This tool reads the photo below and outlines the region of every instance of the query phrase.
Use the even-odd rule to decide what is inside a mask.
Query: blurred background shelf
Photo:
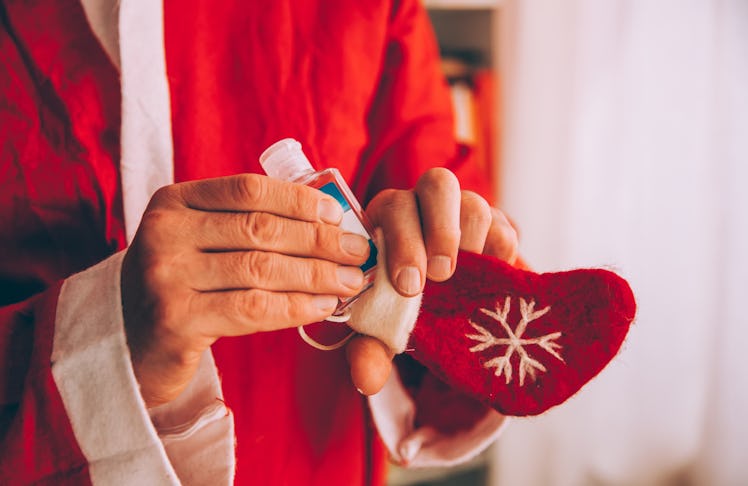
[[[429,9],[452,9],[456,10],[479,9],[492,9],[496,8],[501,4],[501,0],[425,0],[424,5]]]
[[[487,484],[488,473],[487,469],[488,451],[485,452],[468,462],[464,464],[450,468],[435,468],[408,470],[391,465],[388,477],[388,486],[483,486]]]
[[[497,205],[500,201],[498,178],[500,168],[501,134],[500,120],[501,104],[501,92],[499,34],[502,17],[503,0],[424,0],[442,55],[444,72],[451,85],[456,122],[456,135],[459,142],[472,150],[472,158],[481,169],[485,182],[481,185],[469,184],[473,190],[494,196],[488,201]]]
[[[498,3],[483,1],[475,3],[470,2],[471,7],[431,7],[427,1],[426,5],[442,51],[442,52],[471,51],[473,55],[477,56],[481,65],[491,67],[496,66],[496,51],[495,46],[497,41],[499,13]],[[477,4],[496,4],[493,6],[486,6],[478,7]],[[458,2],[450,2],[451,5]]]

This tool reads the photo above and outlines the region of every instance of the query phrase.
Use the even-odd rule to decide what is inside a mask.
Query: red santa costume
[[[304,344],[293,330],[220,340],[206,356],[193,382],[174,402],[148,410],[140,397],[123,331],[119,278],[123,252],[152,193],[165,183],[260,171],[257,159],[263,149],[282,137],[297,137],[318,167],[337,166],[363,202],[385,187],[409,188],[428,167],[446,165],[461,176],[464,187],[483,191],[464,159],[456,157],[447,92],[438,69],[438,55],[427,17],[418,0],[368,1],[329,0],[252,2],[116,0],[0,1],[0,380],[0,484],[228,484],[302,484],[349,485],[382,483],[386,454],[401,463],[418,466],[451,464],[471,457],[496,438],[505,417],[468,399],[459,424],[418,419],[416,401],[405,391],[396,372],[380,394],[366,400],[351,385],[343,351],[323,353]],[[440,387],[434,380],[422,380],[422,386]]]

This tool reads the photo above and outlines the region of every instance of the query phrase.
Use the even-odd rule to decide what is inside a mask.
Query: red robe
[[[263,149],[282,137],[300,139],[309,158],[321,167],[338,167],[363,203],[385,187],[410,188],[427,168],[443,164],[457,172],[465,186],[485,193],[485,184],[456,153],[447,90],[438,68],[438,54],[428,19],[418,0],[392,1],[339,0],[247,2],[171,1],[164,2],[166,64],[171,100],[175,180],[184,181],[260,170],[257,159]],[[0,484],[79,484],[89,482],[88,459],[78,447],[52,373],[52,351],[57,300],[63,280],[126,247],[119,168],[120,85],[117,72],[91,32],[79,2],[72,0],[30,2],[6,0],[0,2],[0,383]],[[237,428],[237,484],[379,484],[383,481],[385,452],[372,427],[365,400],[351,385],[343,352],[322,353],[305,345],[293,330],[220,340],[213,348],[228,406],[233,410]]]

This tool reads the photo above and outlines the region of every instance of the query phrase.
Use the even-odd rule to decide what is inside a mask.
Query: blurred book
[[[498,153],[500,132],[499,127],[499,74],[484,66],[480,52],[470,51],[442,52],[442,70],[450,86],[454,115],[455,135],[457,140],[470,154],[471,163],[478,166],[482,181],[473,181],[484,194],[492,194],[498,200],[497,189],[493,183],[499,167]]]

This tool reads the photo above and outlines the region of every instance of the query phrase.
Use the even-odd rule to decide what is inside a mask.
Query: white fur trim
[[[126,231],[128,242],[132,240],[148,202],[156,190],[174,181],[170,97],[166,71],[163,19],[163,2],[159,0],[121,0],[119,20],[122,98],[121,157],[120,167],[121,172]]]
[[[476,456],[496,440],[508,422],[508,418],[491,409],[486,414],[472,429],[455,434],[444,435],[429,427],[415,428],[415,404],[404,388],[400,381],[398,373],[394,370],[381,392],[368,398],[374,422],[383,441],[390,452],[392,460],[403,466],[415,468],[424,467],[442,467],[451,466],[465,462]]]
[[[390,281],[386,267],[385,246],[381,231],[377,229],[374,237],[378,251],[377,273],[372,288],[367,291],[355,302],[351,306],[351,317],[348,324],[351,328],[360,333],[377,338],[383,342],[396,354],[402,353],[406,348],[408,340],[417,320],[421,304],[422,294],[412,297],[404,297],[395,290]]]
[[[235,468],[234,441],[234,424],[233,417],[222,401],[223,395],[217,375],[217,370],[211,353],[208,349],[204,354],[197,372],[188,387],[173,401],[149,410],[152,421],[180,480],[185,484],[194,485],[232,485]]]
[[[180,484],[179,478],[190,484],[231,484],[234,472],[234,439],[233,418],[221,400],[222,396],[216,368],[210,351],[206,351],[195,377],[184,392],[174,401],[148,411],[142,399],[132,366],[124,332],[120,295],[120,269],[124,252],[120,252],[94,267],[67,279],[62,288],[58,301],[52,357],[52,373],[80,448],[89,463],[91,479],[94,484]]]
[[[149,417],[133,372],[124,332],[120,294],[120,268],[124,252],[120,252],[101,263],[66,280],[62,287],[58,302],[52,356],[52,373],[80,448],[89,463],[90,474],[93,484],[180,484]]]

